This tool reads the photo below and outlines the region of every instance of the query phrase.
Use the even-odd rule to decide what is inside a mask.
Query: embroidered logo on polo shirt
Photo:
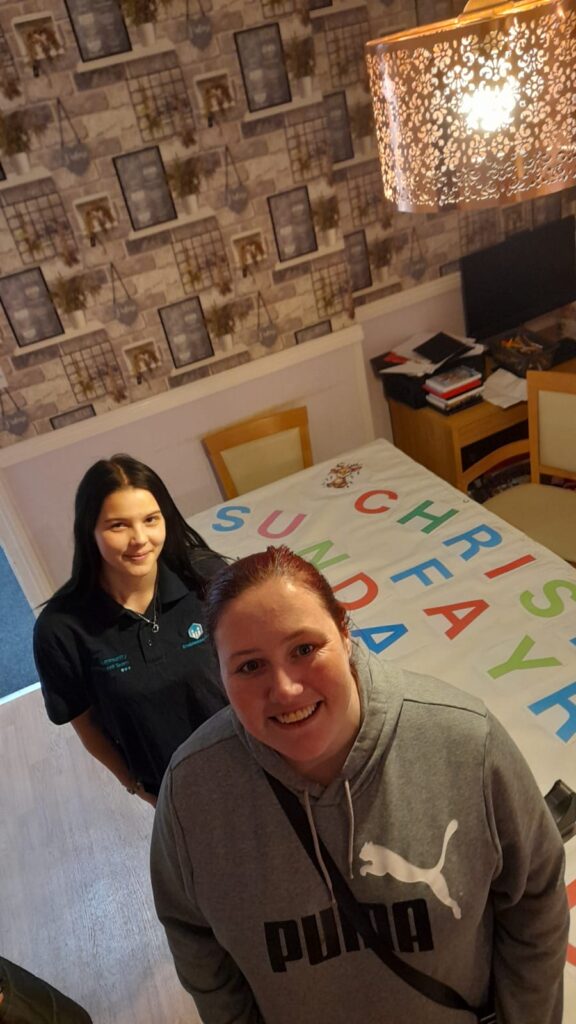
[[[187,631],[188,635],[190,638],[190,642],[182,644],[182,649],[187,649],[195,646],[201,643],[205,642],[205,635],[203,627],[200,623],[191,623]]]

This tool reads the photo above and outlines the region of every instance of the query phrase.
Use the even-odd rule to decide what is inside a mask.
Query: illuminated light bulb
[[[571,116],[576,108],[576,0],[518,0],[494,5],[493,0],[469,0],[459,17],[408,29],[368,42],[366,51],[384,193],[398,210],[415,213],[494,206],[507,202],[531,199],[572,187],[576,178],[576,118]]]
[[[461,110],[470,129],[488,132],[493,132],[511,123],[518,98],[518,84],[514,79],[510,79],[501,86],[490,86],[486,84],[481,85],[471,93],[464,96],[461,105]]]

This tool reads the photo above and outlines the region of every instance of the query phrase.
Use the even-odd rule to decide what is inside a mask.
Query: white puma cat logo
[[[364,844],[359,855],[362,860],[369,862],[360,867],[360,875],[372,874],[378,876],[389,874],[398,881],[407,883],[420,882],[427,884],[438,899],[452,910],[455,919],[461,919],[461,909],[457,902],[451,898],[446,880],[442,872],[449,840],[458,828],[458,822],[452,819],[446,828],[440,857],[436,865],[430,868],[421,867],[412,864],[400,855],[383,846],[370,842]]]

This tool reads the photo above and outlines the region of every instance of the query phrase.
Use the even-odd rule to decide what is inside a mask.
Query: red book
[[[465,393],[478,387],[481,381],[480,375],[477,379],[471,380],[468,384],[464,384],[451,390],[445,391],[439,391],[432,387],[429,387],[427,383],[424,384],[424,390],[443,399],[448,399]]]

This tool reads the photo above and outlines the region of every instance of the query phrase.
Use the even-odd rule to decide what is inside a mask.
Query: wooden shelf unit
[[[462,464],[466,447],[525,422],[527,435],[527,404],[523,401],[505,410],[483,401],[466,409],[447,415],[428,407],[417,409],[388,398],[394,444],[415,460],[462,491],[466,490],[463,480],[463,471],[471,466]],[[554,371],[576,373],[576,358],[553,367]]]

